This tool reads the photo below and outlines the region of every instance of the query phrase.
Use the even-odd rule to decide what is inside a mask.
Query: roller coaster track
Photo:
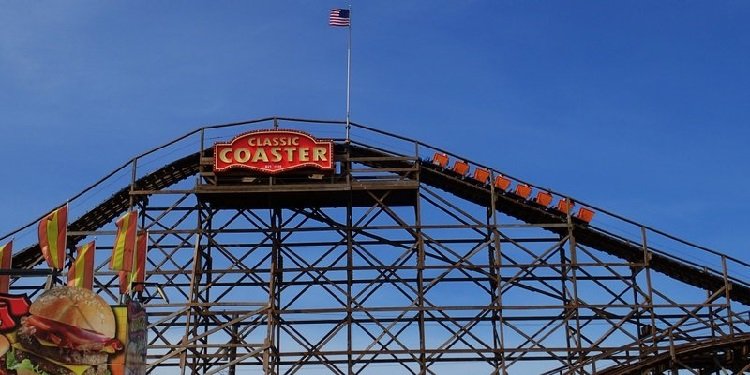
[[[69,231],[93,231],[110,222],[123,213],[130,206],[130,188],[141,190],[159,190],[164,189],[197,173],[199,168],[200,153],[194,153],[168,164],[137,180],[134,185],[125,187],[69,225]],[[490,198],[490,186],[462,176],[449,169],[440,168],[428,161],[418,161],[422,172],[420,178],[422,183],[447,191],[458,197],[482,206],[488,207],[492,204]],[[679,259],[664,253],[653,252],[649,265],[655,270],[687,284],[711,291],[717,290],[725,286],[725,281],[720,272],[687,264]],[[641,245],[602,231],[583,223],[573,222],[573,234],[578,243],[592,247],[631,262],[643,261],[644,249]],[[530,224],[566,223],[568,218],[563,213],[547,208],[542,207],[531,201],[520,198],[511,193],[501,191],[496,194],[495,207],[498,211]],[[41,263],[43,259],[38,244],[27,248],[14,255],[13,260],[15,267],[29,269]],[[750,306],[750,286],[738,280],[734,279],[727,282],[731,291],[730,298],[743,304]],[[356,157],[374,157],[388,155],[386,151],[358,146],[338,144],[338,148],[351,147],[351,154]],[[567,227],[556,228],[546,228],[562,236],[567,235]],[[391,167],[408,167],[408,162],[393,161],[389,163]],[[75,246],[84,236],[71,236],[68,241]],[[211,154],[213,150],[207,149],[204,154]]]
[[[336,143],[336,154],[346,154],[358,163],[371,168],[395,171],[413,171],[416,167],[420,173],[399,172],[402,178],[417,179],[419,184],[442,190],[460,199],[504,214],[522,222],[538,226],[562,238],[570,237],[574,245],[583,245],[625,260],[633,267],[647,267],[677,281],[714,293],[726,291],[727,298],[750,307],[750,283],[729,274],[728,269],[719,270],[687,261],[673,254],[643,243],[620,236],[580,220],[573,216],[493,186],[423,159],[353,141]],[[668,350],[633,359],[629,354],[620,357],[629,359],[597,373],[608,375],[658,373],[675,367],[675,363],[679,362],[695,368],[730,368],[736,370],[749,363],[750,335],[733,330],[730,325],[729,335],[713,338],[698,338],[688,343],[670,344]],[[170,162],[133,181],[69,224],[68,246],[72,248],[87,237],[84,233],[96,231],[109,224],[135,204],[148,200],[151,193],[163,190],[202,172],[201,160],[213,154],[211,147]],[[44,262],[39,245],[31,245],[13,255],[14,268],[30,270]],[[664,341],[671,338],[668,328],[659,333],[659,343],[654,333],[652,347],[664,349]],[[702,250],[750,269],[750,265],[710,249],[698,247]],[[385,135],[440,151],[442,150],[400,136],[378,131],[381,135]],[[585,359],[592,362],[604,358],[591,356]],[[186,137],[186,135],[157,149],[164,148]],[[270,120],[262,119],[241,124],[248,124]],[[648,228],[629,220],[635,227]],[[34,226],[35,221],[18,230]],[[364,126],[352,124],[362,129],[373,130]],[[99,182],[124,168],[126,164]],[[667,235],[671,239],[687,244],[683,241]],[[560,374],[570,371],[560,368]],[[601,355],[616,355],[608,352]],[[582,360],[576,365],[587,363]]]
[[[636,362],[612,367],[597,372],[598,375],[635,375],[651,373],[661,373],[679,367],[698,368],[711,371],[729,369],[736,373],[744,373],[748,370],[747,365],[750,352],[750,335],[744,334],[728,337],[709,339],[687,344],[678,345],[662,353],[648,357]]]
[[[458,197],[485,207],[490,207],[490,187],[472,179],[461,176],[449,169],[441,168],[429,162],[422,161],[420,165],[421,169],[421,182],[451,193]],[[602,231],[583,223],[574,223],[573,234],[577,242],[600,250],[625,260],[636,263],[643,260],[643,246]],[[666,254],[653,253],[649,265],[655,270],[690,285],[713,291],[725,286],[725,282],[718,272],[710,273],[703,269],[689,265]],[[566,223],[568,218],[561,212],[546,208],[508,192],[498,192],[494,207],[499,211],[529,224]],[[731,299],[750,306],[750,286],[735,279],[729,286],[732,291]],[[374,157],[382,152],[365,149],[356,149],[356,153]],[[567,228],[546,228],[562,236],[567,235]]]
[[[68,225],[68,231],[91,231],[100,228],[125,212],[129,208],[131,186],[126,186],[106,200]],[[175,161],[137,180],[135,186],[142,189],[159,190],[166,188],[195,174],[198,170],[199,154],[196,153]],[[38,244],[24,249],[13,256],[13,265],[17,268],[30,269],[44,261]],[[78,236],[68,237],[69,246],[74,246],[86,236]]]

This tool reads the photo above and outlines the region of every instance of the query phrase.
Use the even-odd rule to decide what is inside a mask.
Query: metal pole
[[[727,259],[726,255],[721,257],[722,263],[722,270],[724,282],[725,293],[726,307],[729,329],[729,337],[734,337],[734,327],[732,310],[730,294],[731,289],[731,285],[728,279],[728,272]]]
[[[641,226],[641,231],[643,254],[644,258],[643,258],[645,270],[648,303],[647,306],[650,316],[650,325],[648,334],[651,336],[651,344],[652,348],[651,351],[656,352],[658,349],[656,333],[657,334],[655,311],[653,296],[654,292],[651,277],[651,267],[650,269],[651,252],[649,249],[646,228]]]
[[[570,207],[572,199],[568,197],[565,197],[568,203],[568,207],[566,209],[566,216],[569,239],[568,240],[570,255],[570,263],[573,298],[572,305],[575,312],[575,329],[576,331],[575,340],[576,349],[575,362],[579,364],[584,361],[582,347],[582,338],[580,318],[580,303],[578,289],[578,279],[577,275],[578,265],[576,243],[573,228],[571,213],[572,208]],[[579,367],[578,372],[584,374],[583,369]]]
[[[349,16],[348,37],[347,60],[347,82],[346,105],[346,142],[348,143],[350,140],[350,100],[351,66],[351,51],[352,39],[351,24],[352,20],[351,3],[349,6]]]
[[[347,297],[347,374],[351,375],[355,374],[354,368],[355,364],[353,360],[353,347],[352,343],[353,339],[353,318],[352,314],[354,302],[353,295],[353,285],[354,279],[353,270],[354,266],[353,247],[353,208],[352,191],[349,189],[349,199],[346,211],[346,235],[347,247],[346,251],[347,273],[347,290],[346,288]]]
[[[491,294],[492,298],[491,305],[496,309],[493,309],[492,325],[493,329],[493,343],[496,373],[502,375],[507,375],[504,351],[502,300],[502,261],[500,249],[500,241],[498,228],[496,190],[494,185],[495,173],[491,171],[490,174],[490,209],[489,207],[490,220],[488,227],[488,236],[491,236],[491,244],[489,250],[489,262],[490,273],[495,280],[491,282],[492,293]]]
[[[137,177],[137,162],[138,160],[139,159],[135,158],[132,160],[131,179],[128,208],[131,209],[134,205],[133,193],[135,189],[135,184]]]
[[[422,375],[428,374],[426,351],[425,304],[424,276],[425,262],[425,248],[424,239],[422,231],[422,223],[421,219],[422,211],[420,194],[421,194],[419,184],[415,192],[416,200],[414,208],[415,218],[416,247],[417,283],[417,299],[418,311],[417,315],[418,321],[419,347],[419,374]],[[421,177],[421,168],[417,162],[417,173],[416,178],[418,182]]]

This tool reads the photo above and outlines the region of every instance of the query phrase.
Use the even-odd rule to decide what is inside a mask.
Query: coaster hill
[[[145,291],[132,296],[144,304],[149,315],[149,372],[172,366],[188,374],[261,370],[266,374],[304,373],[307,369],[334,374],[372,373],[382,365],[396,366],[399,373],[440,374],[463,368],[478,374],[654,374],[689,370],[700,374],[740,372],[750,369],[749,263],[718,251],[693,244],[551,189],[532,184],[444,149],[353,122],[350,139],[343,138],[344,122],[273,117],[243,122],[203,127],[135,157],[69,200],[73,204],[99,198],[100,204],[80,209],[68,226],[71,251],[90,237],[111,238],[114,221],[132,207],[139,209],[141,226],[150,233]],[[39,277],[48,275],[38,244],[31,243],[13,255],[13,291],[37,294],[43,287]],[[332,143],[330,156],[321,146],[307,150],[289,140],[276,144],[250,141],[248,151],[215,151],[240,135],[261,130],[272,132],[298,131]],[[287,153],[298,162],[334,162],[329,170],[313,165],[288,170],[217,169],[217,160],[259,162],[269,166]],[[106,270],[107,250],[98,251],[95,290],[118,302],[117,277]],[[35,221],[4,236],[32,231]],[[252,147],[276,147],[253,157]]]

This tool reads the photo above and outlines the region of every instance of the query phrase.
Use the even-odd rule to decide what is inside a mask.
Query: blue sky
[[[747,172],[749,128],[750,2],[646,1],[354,1],[353,10],[352,120],[422,140],[542,186],[546,186],[704,245],[718,248],[746,259],[749,202],[742,192],[750,182]],[[5,152],[6,170],[0,201],[0,232],[6,233],[42,214],[136,154],[200,126],[276,115],[324,119],[344,119],[346,74],[346,30],[327,27],[327,10],[347,5],[338,1],[101,2],[97,1],[0,2],[0,143]]]

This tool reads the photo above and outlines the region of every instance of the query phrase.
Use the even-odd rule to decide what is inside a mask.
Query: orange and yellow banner
[[[72,264],[68,272],[67,286],[83,288],[92,290],[93,286],[94,266],[95,242],[94,241],[82,246],[77,249],[77,256],[75,260]]]
[[[67,205],[57,209],[45,217],[39,222],[38,231],[39,245],[43,255],[49,267],[57,269],[63,269],[65,261],[65,251],[67,244]]]
[[[12,266],[12,240],[5,245],[0,247],[0,269],[10,270]],[[9,293],[9,285],[10,279],[9,275],[0,275],[0,293]]]
[[[133,255],[135,248],[138,213],[136,209],[128,212],[116,221],[117,231],[112,256],[110,261],[109,268],[114,271],[132,271]]]
[[[136,250],[134,254],[132,271],[119,271],[119,279],[120,293],[125,294],[131,290],[135,292],[140,292],[144,290],[145,274],[145,268],[147,253],[147,242],[148,236],[147,232],[140,232],[137,237],[136,246]]]

